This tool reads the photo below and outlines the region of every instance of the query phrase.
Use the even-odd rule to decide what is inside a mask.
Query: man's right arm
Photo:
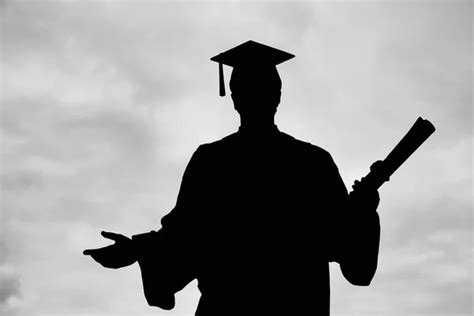
[[[197,228],[196,220],[199,207],[202,196],[200,187],[202,168],[200,151],[199,147],[192,157],[184,173],[176,205],[171,212],[164,216],[161,221],[162,228],[157,231],[136,235],[132,237],[141,271],[145,296],[149,305],[156,306],[168,310],[174,308],[174,294],[179,291],[195,278],[194,267],[190,264],[193,253],[196,249],[197,236],[192,232]]]

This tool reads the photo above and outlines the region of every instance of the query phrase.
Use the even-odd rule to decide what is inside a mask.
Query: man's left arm
[[[335,231],[333,235],[334,242],[331,246],[336,249],[330,249],[330,261],[335,261],[339,263],[342,272],[345,278],[353,285],[365,286],[369,285],[372,280],[377,268],[380,237],[380,222],[378,214],[376,211],[379,203],[379,196],[377,190],[363,187],[357,180],[353,186],[354,190],[348,195],[342,179],[335,164],[331,158],[331,168],[329,168],[329,187],[328,189],[332,191],[330,195],[334,202],[331,211],[334,215],[334,221],[332,226]]]

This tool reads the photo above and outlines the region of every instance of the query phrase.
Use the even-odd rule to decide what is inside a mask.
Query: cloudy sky
[[[379,269],[370,287],[354,287],[345,281],[336,265],[331,267],[332,309],[336,315],[470,315],[472,311],[472,276],[473,256],[472,233],[472,1],[262,2],[62,1],[1,1],[1,161],[0,258],[0,314],[5,315],[193,315],[199,294],[194,282],[178,295],[177,309],[168,313],[146,306],[137,265],[117,271],[103,269],[81,253],[83,249],[108,244],[98,235],[101,230],[118,231],[128,235],[159,228],[159,219],[173,207],[184,167],[199,144],[216,140],[236,130],[239,122],[230,99],[218,97],[217,65],[208,58],[250,39],[291,52],[296,58],[278,67],[283,81],[283,96],[276,123],[283,131],[327,149],[332,154],[348,187],[354,179],[364,176],[372,162],[385,156],[419,116],[430,119],[438,130],[380,191],[382,235]]]

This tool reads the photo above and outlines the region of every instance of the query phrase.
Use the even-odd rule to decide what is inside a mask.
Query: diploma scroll
[[[419,117],[414,124],[406,134],[399,142],[382,162],[377,167],[370,171],[368,175],[362,178],[361,183],[364,187],[365,186],[377,189],[385,182],[389,180],[390,176],[422,145],[435,130],[435,128],[432,123],[425,119]]]

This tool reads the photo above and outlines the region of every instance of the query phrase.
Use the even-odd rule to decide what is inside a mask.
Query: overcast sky
[[[98,234],[104,229],[130,235],[159,228],[159,219],[173,207],[183,171],[197,145],[219,139],[236,130],[239,122],[230,99],[218,97],[218,66],[208,58],[250,39],[296,54],[296,58],[278,67],[283,83],[283,97],[276,120],[280,129],[298,138],[323,147],[332,154],[348,187],[352,181],[366,174],[371,163],[384,157],[420,115],[432,121],[438,130],[380,190],[382,236],[378,271],[370,287],[354,287],[344,280],[336,264],[331,267],[332,305],[333,314],[420,315],[468,315],[472,314],[472,142],[472,1],[271,2],[241,3],[133,1],[1,1],[1,162],[0,265],[0,314],[5,315],[193,315],[199,295],[195,281],[179,294],[174,312],[164,312],[145,304],[138,265],[117,271],[104,269],[81,254],[83,249],[108,244]],[[225,68],[227,80],[231,70]]]

